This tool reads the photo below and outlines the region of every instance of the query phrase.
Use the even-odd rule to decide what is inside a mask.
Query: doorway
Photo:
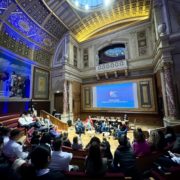
[[[54,108],[55,108],[57,112],[62,114],[63,112],[63,93],[55,93],[54,96]]]

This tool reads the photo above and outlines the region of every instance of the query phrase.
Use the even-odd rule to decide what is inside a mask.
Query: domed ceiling
[[[123,27],[127,27],[133,24],[149,18],[151,4],[151,0],[0,0],[0,26],[1,34],[0,45],[6,46],[3,43],[6,43],[7,47],[12,45],[7,45],[7,39],[10,38],[10,41],[14,41],[20,45],[24,45],[27,47],[22,51],[23,55],[28,57],[32,56],[31,49],[39,51],[49,52],[53,54],[55,47],[64,34],[71,32],[74,37],[79,43],[105,34]],[[23,48],[16,46],[14,51],[18,53]],[[43,55],[37,54],[37,57]],[[46,52],[45,59],[48,54]]]

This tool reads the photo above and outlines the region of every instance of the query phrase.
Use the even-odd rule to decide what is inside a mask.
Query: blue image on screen
[[[94,105],[98,108],[136,108],[138,107],[137,96],[137,84],[132,82],[127,82],[129,83],[113,84],[104,85],[96,86],[95,89],[96,105]]]

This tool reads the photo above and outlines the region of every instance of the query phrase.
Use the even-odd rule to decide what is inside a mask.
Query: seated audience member
[[[85,129],[84,125],[80,119],[79,117],[77,121],[76,120],[75,129],[77,134],[82,135],[80,134],[85,133]]]
[[[60,133],[56,131],[54,126],[52,124],[49,129],[49,133],[52,137],[53,138],[58,138],[62,135]]]
[[[73,155],[72,153],[64,152],[63,152],[61,148],[62,146],[62,140],[60,139],[56,139],[53,143],[53,150],[50,163],[49,166],[50,169],[53,170],[67,171],[71,170],[72,166],[69,165],[69,164],[71,160]]]
[[[1,160],[2,155],[3,145],[3,138],[4,137],[0,136],[0,158]],[[0,161],[0,162],[1,162],[2,161]]]
[[[134,153],[136,156],[140,156],[150,154],[151,150],[150,151],[150,146],[146,140],[145,141],[145,137],[141,129],[139,128],[137,129],[135,129],[133,133],[134,139],[133,143],[132,144],[133,149]]]
[[[40,145],[45,147],[50,150],[48,151],[51,151],[51,146],[52,138],[50,134],[48,133],[44,133],[41,138],[40,143]]]
[[[124,175],[133,176],[133,178],[136,174],[135,168],[136,158],[131,147],[128,139],[126,135],[127,134],[124,134],[118,139],[119,145],[116,150],[114,154],[113,167],[114,171],[118,172],[122,172],[126,174]]]
[[[57,112],[56,109],[54,109],[52,113],[53,117]]]
[[[56,171],[54,171],[48,168],[49,163],[50,163],[51,154],[49,150],[44,147],[39,146],[33,150],[30,156],[32,165],[33,165],[36,171],[34,172],[36,172],[35,177],[36,175],[35,179],[42,180],[55,180],[64,179],[64,175],[59,171],[59,169]],[[27,178],[28,180],[28,177]]]
[[[40,141],[41,135],[39,131],[35,130],[32,135],[31,141],[31,145],[39,145],[40,143]]]
[[[161,169],[165,170],[166,169],[176,166],[180,165],[180,154],[176,153],[173,153],[170,151],[169,150],[167,155],[160,156],[157,160],[156,163],[158,163],[159,166],[160,164]]]
[[[27,113],[23,113],[19,119],[18,121],[20,126],[23,127],[27,128],[28,129],[34,126],[35,126],[35,122],[33,122],[33,118],[27,115]]]
[[[93,122],[91,118],[91,116],[89,116],[86,120],[86,129],[88,130],[92,130],[93,128]]]
[[[73,139],[72,149],[74,150],[78,150],[82,149],[82,143],[77,142],[79,141],[77,136],[76,135]]]
[[[27,158],[28,154],[27,152],[23,152],[23,148],[22,145],[21,145],[18,143],[16,142],[18,141],[20,137],[20,133],[22,133],[17,129],[15,129],[11,131],[10,135],[10,139],[7,144],[3,147],[3,154],[10,159],[22,158],[23,159]]]
[[[89,148],[93,142],[97,142],[95,143],[99,144],[100,147],[101,142],[99,138],[97,137],[92,137],[89,142],[86,146],[86,149],[90,149]]]
[[[166,141],[169,146],[172,146],[176,139],[176,135],[172,127],[168,126],[167,125],[165,132],[165,139]]]
[[[103,157],[107,158],[108,162],[109,167],[111,163],[113,158],[111,151],[110,144],[105,137],[104,139],[103,137],[103,140],[100,146],[101,146],[102,157]]]
[[[51,127],[49,126],[53,125],[51,121],[50,120],[50,116],[48,114],[45,119],[44,117],[44,122],[47,127]]]
[[[71,147],[71,143],[68,137],[68,133],[66,132],[64,132],[62,138],[63,142],[63,146]]]
[[[3,141],[3,145],[6,145],[9,140],[10,133],[10,129],[7,127],[2,127],[2,133]]]
[[[149,142],[151,150],[152,151],[160,151],[164,150],[167,146],[167,143],[165,139],[164,134],[161,130],[156,130],[158,131],[154,131],[150,132]]]
[[[89,148],[89,152],[87,157],[85,161],[85,172],[90,176],[103,176],[106,172],[108,168],[107,158],[102,158],[101,155],[100,147],[98,143],[97,142],[93,142],[90,146]]]

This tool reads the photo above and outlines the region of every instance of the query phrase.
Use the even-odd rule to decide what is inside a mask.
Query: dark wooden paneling
[[[31,103],[30,101],[24,102],[20,101],[22,102],[13,101],[15,102],[4,101],[6,102],[0,102],[0,115],[4,114],[13,113],[22,113],[23,111],[27,111],[29,106]],[[39,115],[40,110],[46,110],[44,111],[50,112],[50,102],[48,101],[34,101],[32,102],[35,108],[38,112]]]

